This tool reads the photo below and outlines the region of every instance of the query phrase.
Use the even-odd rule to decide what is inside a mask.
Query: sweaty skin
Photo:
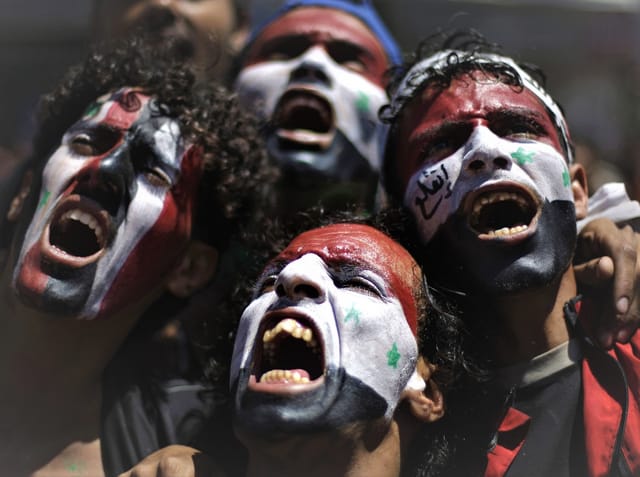
[[[286,433],[306,432],[339,428],[349,423],[379,419],[390,420],[404,388],[416,385],[415,369],[418,356],[415,336],[417,311],[413,288],[421,285],[420,270],[407,252],[385,235],[367,226],[348,224],[339,224],[306,232],[294,240],[266,269],[262,279],[258,283],[258,294],[242,315],[234,350],[231,381],[236,394],[236,425],[253,433],[277,429]],[[300,329],[299,343],[310,348],[308,352],[294,352],[296,327]]]
[[[460,273],[459,265],[467,272],[459,283],[467,280],[487,291],[507,291],[542,283],[567,267],[573,252],[575,228],[556,226],[557,219],[573,211],[573,198],[569,173],[556,130],[541,102],[528,90],[520,90],[477,73],[473,77],[455,78],[443,92],[428,88],[410,102],[403,114],[398,133],[399,174],[405,189],[404,202],[416,219],[422,240],[440,250],[438,243],[449,252],[451,260],[446,267],[452,273]]]
[[[22,300],[45,311],[84,318],[107,316],[124,307],[140,294],[158,287],[164,274],[172,269],[190,236],[196,186],[201,174],[202,163],[199,150],[183,143],[177,122],[167,116],[157,102],[135,89],[123,88],[98,100],[65,134],[59,147],[48,160],[44,170],[39,203],[28,229],[14,271],[14,286]]]

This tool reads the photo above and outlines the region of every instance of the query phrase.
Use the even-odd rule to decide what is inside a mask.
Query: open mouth
[[[323,350],[319,334],[314,325],[303,317],[289,318],[280,318],[269,319],[260,327],[254,355],[252,388],[259,391],[276,392],[280,390],[290,390],[301,387],[306,389],[308,385],[319,384],[324,376],[325,362]]]
[[[81,196],[77,194],[73,194],[62,200],[53,213],[50,223],[45,229],[42,240],[43,254],[51,262],[75,268],[79,268],[90,264],[98,260],[102,255],[107,245],[111,223],[110,214],[93,200]]]
[[[275,110],[273,117],[278,137],[283,148],[301,148],[323,150],[327,149],[332,143],[335,132],[335,122],[333,109],[328,101],[322,96],[312,90],[296,88],[288,91],[281,98]]]
[[[483,239],[507,239],[525,236],[532,232],[536,224],[539,211],[538,202],[529,191],[517,187],[502,187],[498,189],[486,190],[475,195],[471,200],[468,208],[469,226]]]

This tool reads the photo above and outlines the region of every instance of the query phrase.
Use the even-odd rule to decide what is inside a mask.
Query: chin
[[[354,423],[378,419],[384,416],[387,409],[387,402],[371,388],[359,380],[348,375],[343,368],[327,367],[322,382],[313,387],[292,392],[262,392],[251,390],[249,383],[251,373],[247,370],[242,370],[236,383],[231,390],[235,397],[234,416],[234,426],[241,435],[269,438],[276,438],[337,430]]]
[[[432,240],[426,250],[424,264],[432,285],[438,284],[450,289],[462,292],[469,296],[501,296],[509,294],[516,294],[545,287],[557,281],[569,267],[573,256],[576,238],[575,207],[571,201],[544,202],[540,212],[535,232],[525,239],[514,243],[498,240],[480,240],[475,232],[468,227],[466,217],[457,214],[444,224]]]

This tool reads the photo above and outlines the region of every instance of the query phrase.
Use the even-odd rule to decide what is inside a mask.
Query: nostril
[[[508,165],[508,161],[506,158],[502,157],[498,157],[494,158],[494,165],[498,168],[502,169],[506,169]]]
[[[484,168],[484,162],[481,160],[476,159],[476,160],[471,161],[468,166],[469,169],[473,171],[478,171]]]
[[[303,64],[291,73],[291,78],[294,80],[307,80],[314,81],[328,82],[328,78],[326,74],[319,68],[313,65]]]
[[[286,292],[286,291],[283,285],[281,284],[280,284],[276,286],[275,291],[278,297],[282,297],[285,296]]]
[[[319,297],[319,291],[313,286],[306,284],[299,284],[294,287],[294,293],[298,295],[302,295],[310,298],[315,299]]]

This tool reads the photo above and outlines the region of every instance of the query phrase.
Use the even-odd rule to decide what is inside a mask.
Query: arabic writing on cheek
[[[430,220],[436,213],[443,199],[450,197],[452,192],[451,189],[452,185],[447,170],[442,163],[439,168],[427,170],[423,171],[416,183],[424,196],[415,198],[415,205],[419,207],[422,215],[425,220]],[[432,203],[435,199],[435,204]]]

